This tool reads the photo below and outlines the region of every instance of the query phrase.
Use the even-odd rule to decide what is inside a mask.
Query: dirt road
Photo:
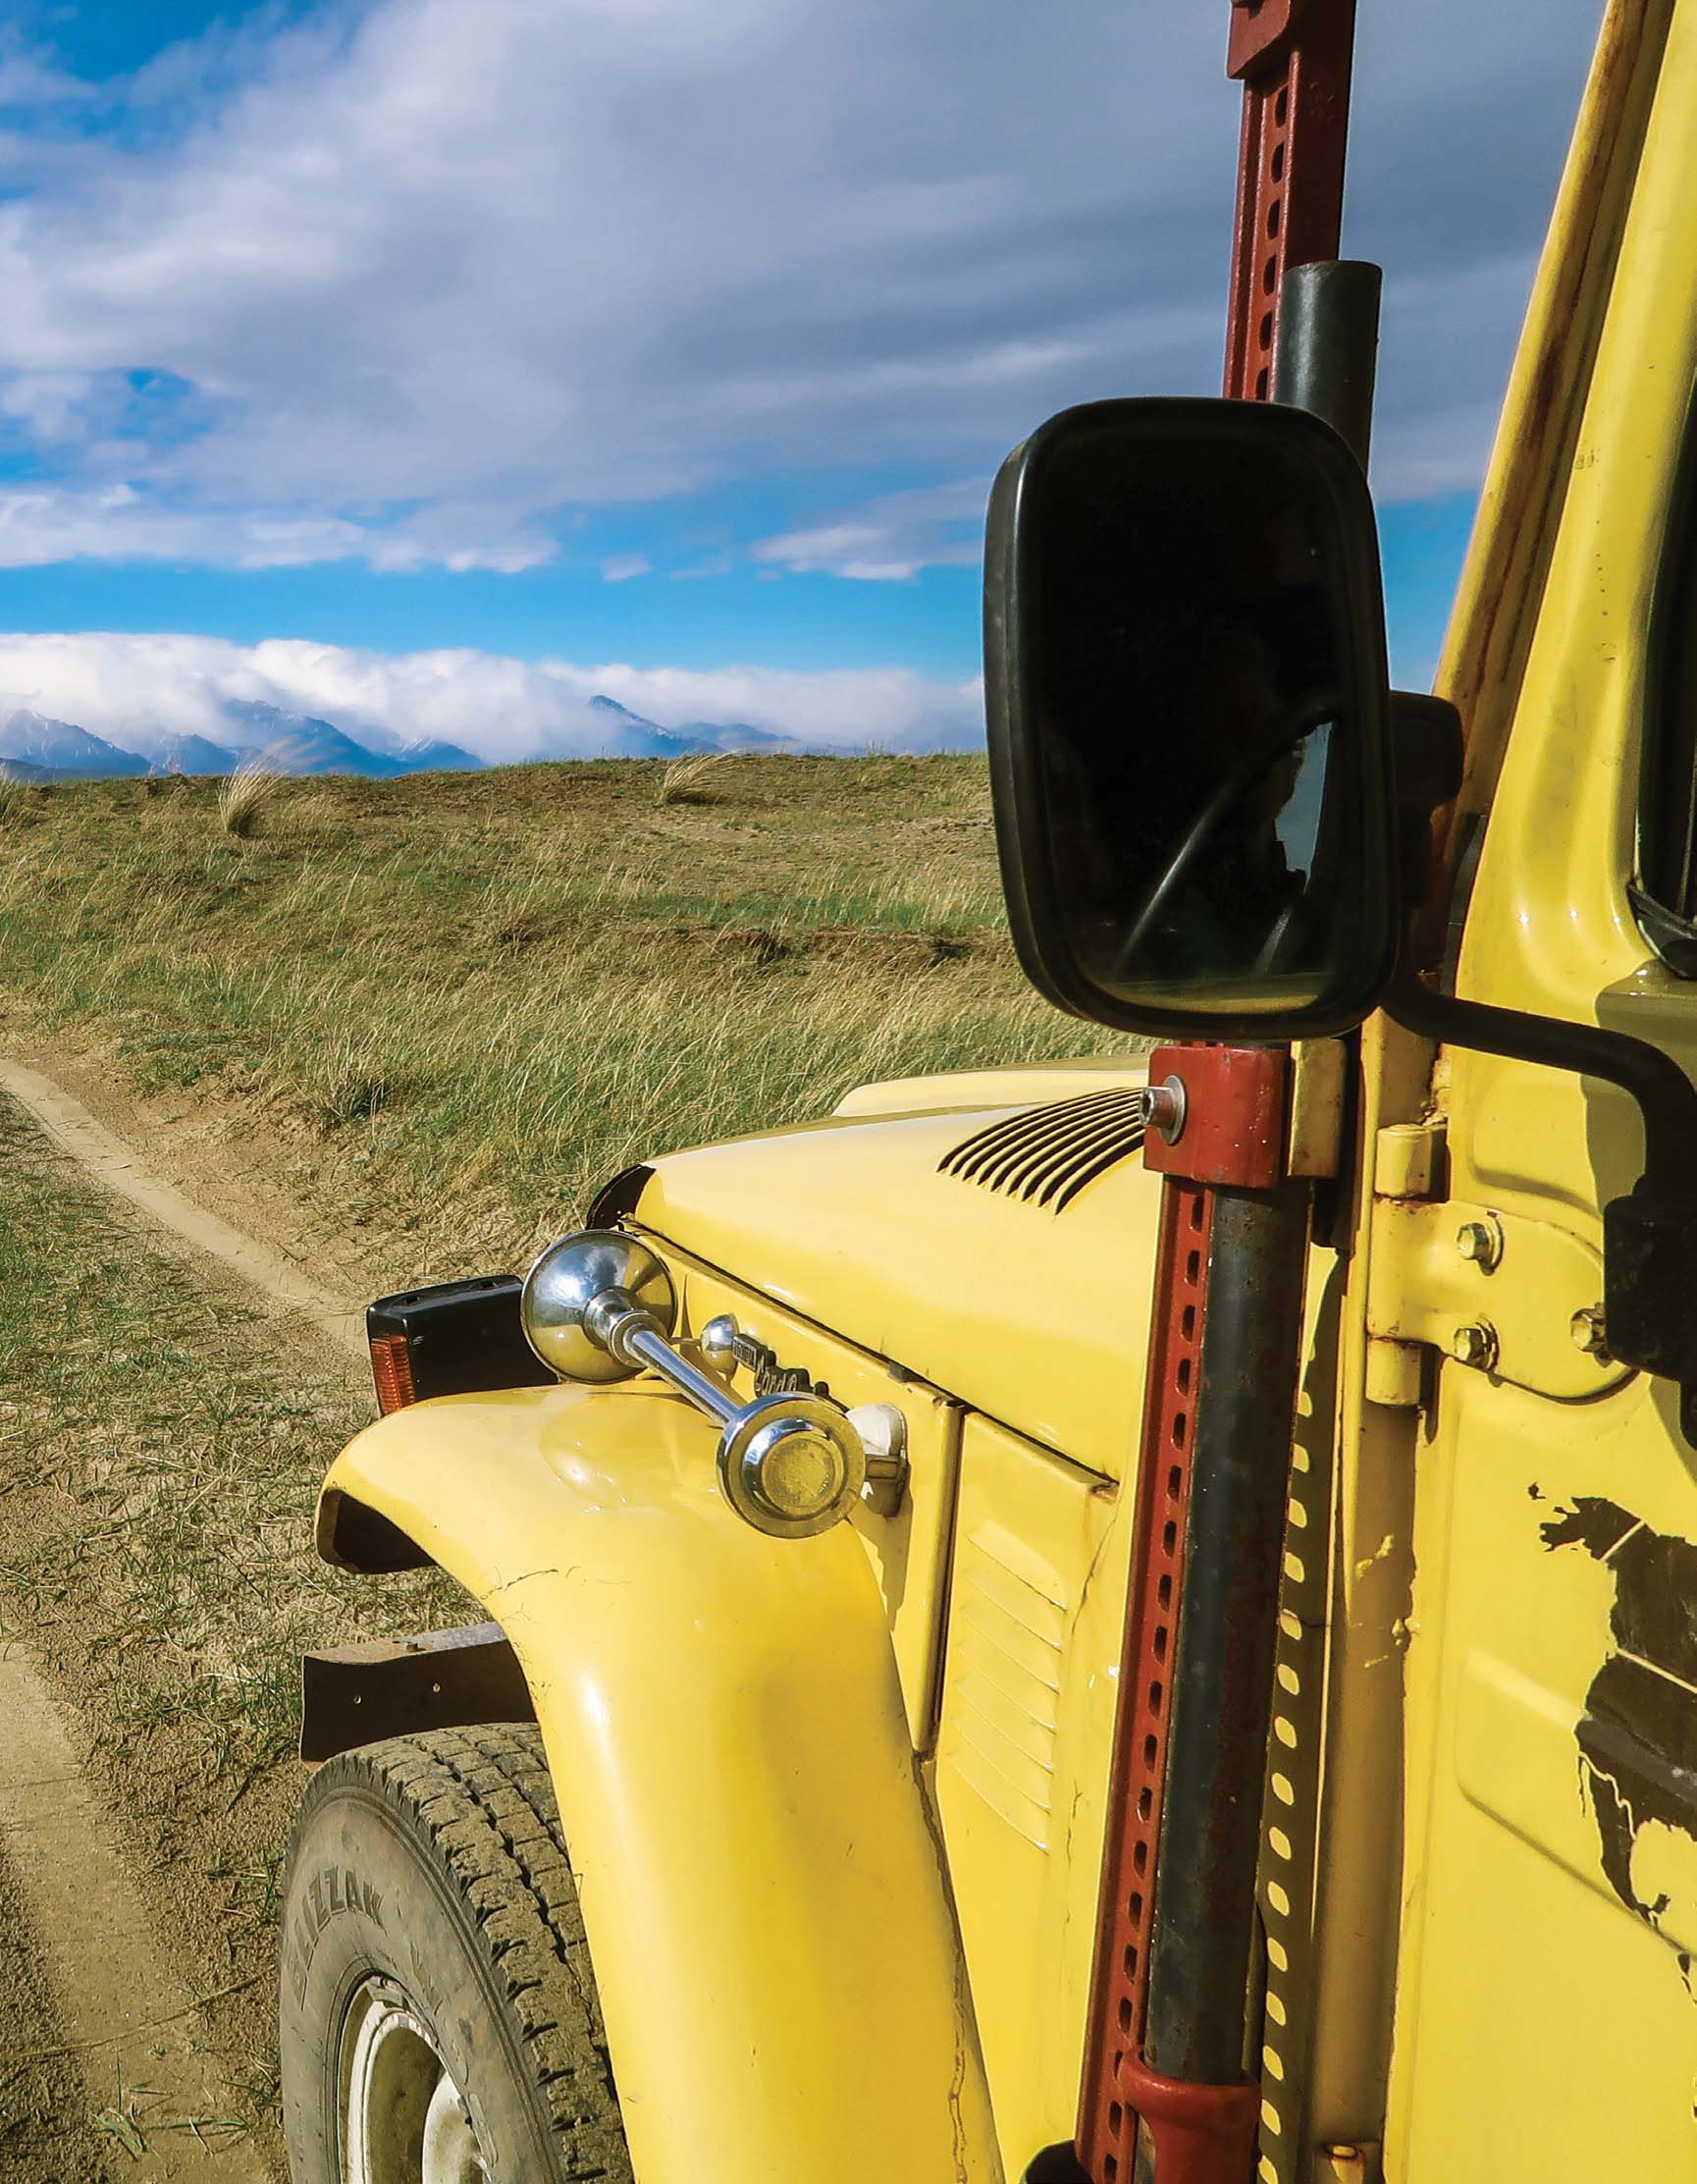
[[[9,1763],[0,1773],[0,2171],[11,2184],[94,2184],[105,2178],[255,2184],[280,2176],[271,2024],[275,1884],[293,1797],[294,1660],[301,1646],[429,1616],[422,1598],[367,1602],[311,1558],[311,1504],[325,1460],[369,1413],[358,1314],[285,1252],[245,1234],[150,1170],[134,1146],[36,1067],[0,1061],[0,1745]]]
[[[110,2150],[128,2176],[186,2184],[259,2184],[271,2169],[242,2120],[225,2115],[214,2077],[197,2050],[198,2012],[191,1990],[167,1961],[124,1854],[120,1822],[80,1766],[61,1709],[19,1643],[0,1646],[0,1745],[9,1759],[0,1783],[0,1956],[16,1947],[22,1980],[11,1989],[10,2033],[18,2048],[0,2057],[0,2117],[12,2109],[18,2132],[8,2175],[42,2182],[102,2177]]]

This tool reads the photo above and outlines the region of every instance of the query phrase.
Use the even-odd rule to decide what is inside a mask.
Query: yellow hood
[[[908,1083],[852,1095],[854,1106],[899,1095],[907,1112],[842,1113],[822,1123],[659,1159],[637,1206],[637,1223],[681,1250],[1097,1473],[1120,1479],[1133,1464],[1140,1410],[1159,1185],[1136,1151],[1111,1157],[1125,1134],[1125,1093],[1142,1086],[1140,1064],[1009,1072]],[[1029,1114],[1053,1126],[1054,1103],[1065,1098],[1080,1114],[1061,1158],[1081,1173],[1079,1145],[1109,1162],[1059,1208],[943,1167],[964,1142],[1005,1118]],[[1102,1133],[1117,1116],[1119,1139]]]

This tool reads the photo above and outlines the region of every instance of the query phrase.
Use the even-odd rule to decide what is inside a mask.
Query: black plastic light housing
[[[524,1337],[518,1308],[522,1286],[518,1277],[501,1275],[464,1279],[382,1298],[367,1306],[366,1325],[380,1406],[387,1412],[434,1397],[527,1386],[554,1385],[554,1377],[540,1362]]]

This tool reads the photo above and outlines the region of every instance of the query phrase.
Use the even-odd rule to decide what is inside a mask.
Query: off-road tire
[[[629,2180],[629,2162],[585,1938],[540,1737],[531,1726],[500,1724],[390,1740],[343,1754],[320,1768],[302,1799],[287,1860],[281,1944],[280,2060],[285,2134],[293,2184],[344,2184],[341,2121],[344,2033],[353,1998],[375,1979],[402,1991],[462,2096],[492,2184],[564,2184],[589,2179]]]

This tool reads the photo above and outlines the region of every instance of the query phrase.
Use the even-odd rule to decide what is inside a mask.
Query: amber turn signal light
[[[386,1415],[418,1401],[407,1338],[402,1334],[373,1335],[368,1341],[377,1397],[381,1412]]]

